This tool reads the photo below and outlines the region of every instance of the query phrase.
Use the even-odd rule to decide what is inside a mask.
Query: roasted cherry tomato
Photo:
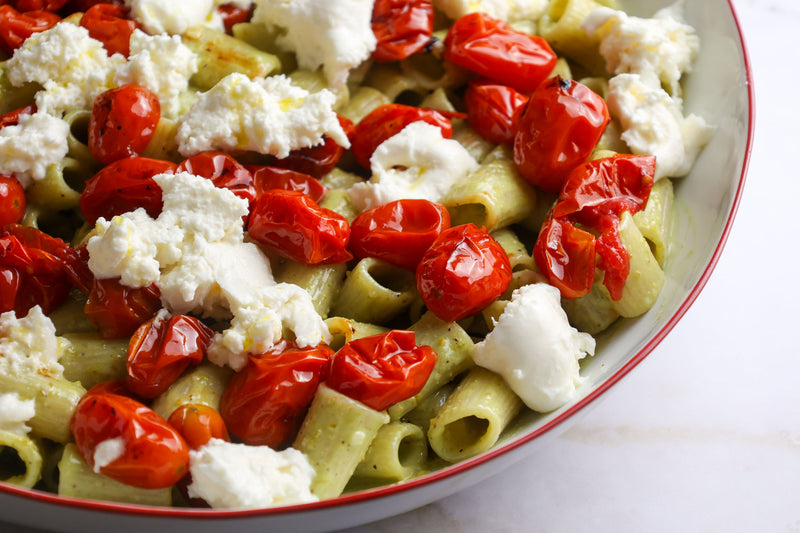
[[[214,151],[207,151],[195,155],[181,162],[176,169],[175,173],[186,172],[210,179],[216,187],[229,189],[237,196],[247,201],[251,207],[256,197],[256,192],[251,172],[227,153]]]
[[[344,345],[333,357],[326,385],[332,389],[373,409],[381,411],[418,393],[426,383],[436,362],[437,354],[430,346],[416,346],[415,335],[413,331],[392,330],[385,333],[353,340]]]
[[[286,158],[280,159],[275,158],[271,165],[292,170],[310,175],[315,178],[320,178],[330,172],[337,164],[346,150],[335,142],[332,138],[325,136],[322,144],[314,146],[292,150]],[[345,117],[338,115],[338,121],[351,141],[353,137],[354,123]]]
[[[535,90],[520,116],[514,143],[514,159],[521,176],[531,183],[548,192],[559,192],[567,176],[574,168],[588,159],[601,137],[610,119],[605,100],[582,84],[557,76],[545,82]]]
[[[84,13],[90,9],[93,6],[97,4],[101,4],[124,5],[124,0],[68,0],[64,7],[63,12],[69,14],[77,12]]]
[[[171,487],[187,474],[189,463],[189,448],[180,434],[153,410],[130,397],[109,392],[103,383],[89,390],[78,403],[70,421],[70,429],[80,452],[85,461],[94,468],[98,468],[101,473],[128,485],[149,489]],[[97,452],[100,446],[109,446],[108,450]],[[104,462],[97,465],[98,459]]]
[[[170,316],[166,312],[157,314],[139,327],[133,335],[129,343],[127,358],[127,370],[126,385],[134,393],[144,398],[154,398],[166,390],[183,372],[187,367],[200,363],[203,359],[214,334],[212,330],[196,318],[185,315]]]
[[[249,21],[252,15],[255,5],[254,5],[249,8],[244,8],[234,2],[219,5],[216,9],[222,20],[226,33],[232,34],[233,26],[239,23],[243,23]]]
[[[507,254],[487,231],[472,224],[467,224],[444,230],[423,256],[416,271],[417,288],[423,301],[429,310],[445,321],[455,321],[477,313],[499,297],[509,286],[511,279],[511,267]]]
[[[103,92],[95,99],[89,121],[88,136],[88,145],[92,154],[97,160],[106,165],[121,159],[140,155],[150,142],[160,118],[160,105],[157,95],[145,87],[134,84],[128,84]]]
[[[17,125],[21,116],[33,114],[36,112],[36,108],[35,104],[32,104],[1,115],[0,116],[0,129],[6,126]]]
[[[513,143],[520,112],[528,101],[528,97],[512,88],[486,79],[478,79],[470,82],[464,95],[464,105],[468,115],[468,121],[472,128],[484,138],[495,144],[505,144],[509,145]]]
[[[25,316],[32,306],[39,305],[44,313],[48,314],[64,302],[80,267],[75,264],[79,259],[75,251],[65,242],[46,234],[35,228],[9,224],[0,229],[0,312],[15,310],[17,316]]]
[[[219,439],[230,442],[230,437],[224,422],[219,412],[211,406],[200,404],[183,404],[170,415],[168,420],[169,424],[179,432],[191,449],[198,449],[209,442],[213,438]]]
[[[355,218],[351,225],[350,249],[356,258],[376,257],[403,268],[414,271],[422,257],[441,232],[450,227],[450,217],[446,208],[439,204],[422,199],[401,199],[364,211]]]
[[[359,164],[368,169],[370,168],[370,159],[375,149],[383,142],[399,132],[406,126],[417,121],[424,121],[441,129],[443,137],[451,138],[453,129],[450,120],[443,114],[436,110],[414,107],[401,104],[387,104],[377,108],[371,112],[356,125],[353,137],[351,150]]]
[[[423,49],[431,42],[434,18],[434,10],[431,0],[378,0],[374,3],[371,26],[377,41],[376,49],[372,52],[372,57],[378,61],[389,61],[402,60]]]
[[[81,18],[80,25],[88,30],[90,37],[99,40],[110,55],[119,53],[127,58],[130,53],[130,38],[135,29],[142,27],[139,23],[129,17],[130,9],[124,6],[105,3],[97,3],[89,8]]]
[[[20,182],[14,177],[0,174],[0,225],[20,222],[25,212],[26,202],[25,191]]]
[[[552,285],[558,287],[565,298],[579,297],[588,293],[594,281],[595,265],[605,271],[603,282],[613,300],[619,300],[629,272],[629,257],[620,240],[618,230],[619,218],[624,211],[634,213],[644,208],[654,183],[655,161],[654,156],[634,156],[621,154],[608,158],[590,161],[575,168],[564,184],[558,200],[540,233],[534,248],[533,255],[538,267]],[[594,231],[599,237],[575,227],[578,223]]]
[[[300,192],[308,196],[318,204],[329,190],[322,183],[311,175],[281,167],[269,166],[252,166],[248,168],[252,173],[253,177],[253,181],[257,197],[262,195],[266,191],[275,189],[290,190]]]
[[[18,11],[9,5],[0,5],[0,49],[10,55],[32,34],[44,31],[56,25],[62,19],[57,15],[49,11],[37,10],[22,10]]]
[[[284,449],[293,442],[320,382],[326,380],[333,351],[325,343],[314,347],[300,348],[291,343],[282,342],[267,354],[251,355],[247,364],[231,378],[226,387],[220,402],[220,411],[230,432],[248,444],[269,446],[275,449]]]
[[[450,28],[444,41],[444,59],[486,77],[525,93],[531,93],[553,71],[558,58],[548,43],[543,38],[518,31],[503,21],[495,19],[484,13],[475,12],[463,16],[454,22]]]
[[[24,12],[37,11],[42,10],[50,12],[55,12],[61,9],[67,2],[67,0],[16,0],[16,6],[19,11]]]
[[[102,338],[118,338],[132,335],[140,325],[153,316],[161,307],[160,292],[157,287],[153,286],[134,288],[122,285],[118,277],[106,279],[95,279],[85,306],[84,311],[90,321],[94,324]]]
[[[80,196],[79,205],[84,216],[90,225],[94,225],[99,216],[109,220],[114,216],[135,210],[139,207],[144,208],[151,217],[157,217],[162,209],[162,190],[152,177],[162,173],[174,173],[176,165],[168,161],[138,157],[131,157],[118,160],[107,166],[86,182],[84,189]]]
[[[347,219],[331,210],[320,207],[306,195],[295,191],[271,190],[263,193],[256,203],[249,220],[248,232],[251,237],[279,255],[304,264],[329,264],[349,261],[352,257],[347,248],[350,232],[350,228]]]

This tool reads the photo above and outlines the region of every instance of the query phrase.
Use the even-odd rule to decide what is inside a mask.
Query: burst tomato
[[[434,18],[434,10],[431,0],[377,0],[374,5],[371,24],[373,32],[377,40],[376,48],[371,56],[378,61],[389,61],[402,60],[423,49],[431,42]]]
[[[62,8],[67,2],[67,0],[16,0],[16,6],[19,11],[26,12],[42,10],[50,12],[55,12]]]
[[[226,33],[232,34],[233,26],[239,23],[243,23],[249,21],[252,15],[255,5],[248,8],[243,7],[234,2],[218,5],[216,9],[219,15],[222,20]]]
[[[275,189],[288,190],[300,192],[310,197],[314,202],[319,203],[327,192],[329,190],[322,183],[311,175],[281,167],[269,166],[252,166],[248,168],[252,172],[254,185],[257,197],[261,196],[264,192]]]
[[[273,160],[272,165],[310,175],[315,178],[320,178],[331,171],[338,163],[345,151],[343,147],[336,143],[332,138],[325,136],[322,144],[314,146],[292,150],[286,158]],[[353,139],[354,126],[352,121],[338,114],[338,120],[349,139]]]
[[[386,333],[360,338],[347,343],[335,354],[331,362],[330,374],[326,383],[330,388],[375,410],[381,411],[418,393],[426,383],[436,362],[437,354],[430,346],[416,346],[415,335],[413,331],[392,330]]]
[[[130,9],[124,6],[105,3],[99,3],[90,7],[81,18],[80,25],[88,30],[90,37],[99,40],[110,55],[118,53],[126,57],[130,55],[130,38],[136,28],[141,28],[140,24],[129,17]]]
[[[168,418],[169,424],[178,431],[191,449],[198,449],[209,442],[213,438],[230,442],[230,436],[220,413],[212,407],[204,404],[183,404],[174,411]]]
[[[181,435],[152,409],[129,397],[111,392],[104,383],[90,389],[78,403],[70,421],[70,429],[81,455],[90,466],[98,468],[101,473],[123,483],[142,488],[150,489],[170,487],[179,481],[188,472],[189,460],[189,448]],[[102,457],[97,448],[117,438],[117,452],[110,457]],[[96,465],[96,460],[101,457],[107,464]]]
[[[427,308],[444,321],[455,321],[477,313],[499,297],[509,286],[511,279],[511,267],[507,254],[487,231],[472,224],[467,224],[444,230],[423,256],[416,271],[417,288]]]
[[[595,269],[595,239],[592,234],[576,227],[566,219],[555,219],[549,218],[541,229],[533,251],[533,257],[539,269],[545,276],[550,284],[558,288],[564,298],[574,298],[586,295],[591,288],[594,279]]]
[[[0,130],[4,127],[18,124],[21,116],[26,115],[34,114],[37,109],[35,104],[30,104],[30,105],[11,111],[0,116]]]
[[[415,270],[422,257],[441,232],[450,227],[450,217],[446,208],[439,204],[421,199],[405,199],[392,202],[364,211],[355,218],[351,225],[350,249],[356,258],[376,257],[406,269]]]
[[[229,189],[237,196],[247,201],[251,208],[256,196],[252,173],[248,169],[226,153],[214,151],[207,151],[195,155],[185,160],[178,165],[175,172],[187,172],[210,179],[216,187]]]
[[[56,25],[62,19],[57,15],[47,10],[25,10],[21,9],[18,11],[9,5],[0,5],[0,49],[10,55],[23,44],[25,40],[33,34],[44,31]]]
[[[468,121],[472,128],[484,138],[496,144],[512,144],[515,136],[519,114],[527,102],[528,97],[512,88],[486,79],[479,79],[470,82],[464,95],[464,104],[468,117]]]
[[[0,226],[20,222],[25,212],[26,204],[25,190],[20,183],[15,177],[0,174]]]
[[[122,285],[118,277],[106,279],[95,279],[85,306],[84,311],[90,321],[94,324],[102,338],[116,338],[125,337],[133,334],[139,326],[155,314],[161,307],[160,292],[157,287],[153,286],[138,288],[133,288]]]
[[[247,364],[231,378],[225,389],[220,404],[220,411],[231,433],[252,445],[267,445],[277,450],[289,446],[294,439],[320,382],[325,380],[328,373],[329,361],[334,352],[323,343],[315,347],[300,348],[290,343],[282,342],[268,353],[250,356]]]

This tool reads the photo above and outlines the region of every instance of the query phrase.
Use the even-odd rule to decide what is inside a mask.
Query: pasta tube
[[[396,482],[411,478],[423,471],[427,458],[428,450],[427,441],[420,427],[411,423],[401,422],[392,422],[381,427],[363,459],[356,468],[354,476],[366,478],[377,478],[387,481]]]
[[[668,252],[668,246],[670,239],[672,205],[674,198],[673,185],[670,179],[665,178],[657,181],[652,188],[648,201],[644,209],[633,215],[634,221],[644,237],[650,242],[654,257],[663,268]]]
[[[186,372],[165,391],[154,400],[152,407],[154,411],[166,420],[180,406],[186,404],[195,404],[206,405],[219,411],[219,402],[226,385],[232,374],[231,370],[226,367],[221,367],[208,363],[203,363]]]
[[[33,488],[41,476],[43,460],[38,446],[35,441],[26,435],[15,432],[0,429],[0,481],[26,488]]]

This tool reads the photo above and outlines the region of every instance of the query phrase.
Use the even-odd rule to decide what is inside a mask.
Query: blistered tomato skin
[[[511,267],[507,254],[487,231],[472,224],[467,224],[446,229],[425,253],[416,270],[417,288],[427,308],[444,321],[456,321],[479,312],[505,292],[511,282]]]
[[[98,445],[110,439],[121,439],[124,447],[122,455],[99,469],[101,473],[123,483],[142,488],[151,489],[171,487],[187,474],[189,463],[189,447],[178,432],[150,408],[129,397],[111,392],[114,388],[101,384],[90,389],[77,405],[70,422],[70,429],[81,455],[88,464],[94,467],[94,456]]]
[[[610,121],[610,117],[605,101],[598,95],[582,84],[556,76],[543,83],[534,91],[520,116],[514,141],[514,160],[522,178],[548,192],[557,193],[572,170],[589,158]]]
[[[528,101],[528,97],[512,88],[486,79],[480,79],[470,82],[464,96],[464,105],[467,111],[469,124],[484,138],[496,144],[512,145],[516,132],[519,115]]]
[[[89,121],[88,144],[92,155],[100,162],[106,165],[124,158],[140,155],[150,142],[160,118],[160,104],[157,96],[150,90],[140,85],[128,84],[103,92],[95,99]]]
[[[36,104],[30,104],[30,105],[11,111],[0,116],[0,129],[7,126],[13,125],[17,125],[21,116],[33,114],[37,111]]]
[[[329,376],[326,383],[328,387],[377,411],[381,411],[418,393],[426,383],[437,361],[437,353],[429,346],[416,346],[414,331],[392,330],[386,333],[361,338],[347,342],[333,357]]]
[[[209,151],[197,154],[181,162],[175,170],[175,173],[186,172],[209,179],[216,187],[229,189],[237,196],[247,201],[251,207],[255,200],[256,194],[253,177],[250,171],[227,153],[214,151]]]
[[[33,34],[52,28],[62,19],[54,13],[40,8],[33,10],[18,8],[20,11],[9,5],[0,5],[0,50],[10,55],[23,44],[25,40]]]
[[[306,195],[299,192],[278,189],[264,192],[256,203],[251,213],[248,230],[249,236],[279,255],[307,265],[341,263],[351,260],[352,256],[347,249],[350,233],[350,227],[346,218],[331,210],[320,207]]]
[[[175,315],[163,320],[157,316],[147,321],[138,328],[130,340],[127,357],[127,367],[126,385],[133,392],[142,398],[154,398],[163,392],[191,365],[196,365],[202,361],[213,336],[213,331],[197,319],[187,315]]]
[[[330,172],[338,163],[346,149],[338,145],[331,137],[325,136],[322,144],[314,146],[292,150],[286,158],[274,160],[271,165],[292,170],[309,175],[318,179]],[[337,115],[339,123],[347,136],[352,141],[355,126],[352,121],[341,115]]]
[[[212,407],[202,404],[183,404],[174,411],[168,418],[169,424],[178,431],[191,449],[196,450],[206,444],[213,438],[219,439],[230,442],[230,436],[220,413]]]
[[[248,444],[255,445],[266,445],[279,450],[288,447],[294,440],[319,384],[327,378],[333,350],[323,343],[315,347],[300,348],[290,343],[283,342],[266,354],[251,355],[247,364],[230,379],[220,400],[220,412],[230,432]]]
[[[154,285],[140,288],[132,288],[121,284],[119,278],[109,278],[107,279],[95,279],[84,308],[84,312],[97,329],[101,338],[119,338],[132,335],[140,325],[149,319],[161,308],[160,291]]]
[[[285,168],[273,166],[251,166],[247,168],[252,172],[256,197],[260,197],[264,192],[276,189],[298,191],[308,196],[318,204],[329,190],[319,180],[308,174]]]
[[[130,9],[124,6],[105,3],[98,3],[88,8],[80,20],[80,25],[88,30],[90,37],[99,40],[107,51],[109,56],[118,53],[126,57],[130,55],[130,37],[137,28],[141,28],[140,24],[129,17]]]
[[[16,5],[17,9],[22,12],[27,12],[41,10],[52,12],[55,12],[62,8],[67,2],[67,0],[17,0]]]
[[[548,43],[540,37],[517,31],[506,23],[483,13],[475,12],[463,16],[453,23],[444,41],[444,59],[474,72],[482,76],[514,88],[522,93],[531,93],[551,73],[557,62],[557,57]]]
[[[24,189],[18,180],[14,177],[0,174],[0,225],[12,224],[20,222],[25,212],[26,200]]]
[[[377,0],[374,5],[371,25],[377,41],[376,47],[371,56],[378,61],[389,61],[402,60],[423,49],[431,42],[434,20],[434,9],[431,0]]]
[[[566,219],[554,219],[550,217],[542,227],[533,250],[533,257],[538,267],[550,284],[558,288],[564,298],[572,299],[586,295],[590,291],[594,280],[595,268],[595,254],[596,242],[593,235],[577,227]]]
[[[441,232],[450,227],[450,217],[446,208],[440,204],[421,199],[405,199],[392,202],[364,211],[355,218],[351,225],[350,249],[356,258],[375,257],[414,272],[423,255]]]

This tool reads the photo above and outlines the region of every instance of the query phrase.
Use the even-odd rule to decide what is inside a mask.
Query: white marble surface
[[[747,184],[733,230],[717,268],[700,297],[665,341],[579,422],[543,450],[483,483],[419,510],[351,530],[346,533],[396,533],[412,531],[445,533],[588,532],[800,532],[800,351],[792,340],[800,315],[800,291],[797,286],[799,247],[795,240],[800,182],[795,158],[800,142],[800,109],[795,92],[800,84],[800,68],[792,58],[800,47],[800,3],[796,0],[734,0],[754,68],[757,127]],[[0,523],[0,533],[35,533]]]

